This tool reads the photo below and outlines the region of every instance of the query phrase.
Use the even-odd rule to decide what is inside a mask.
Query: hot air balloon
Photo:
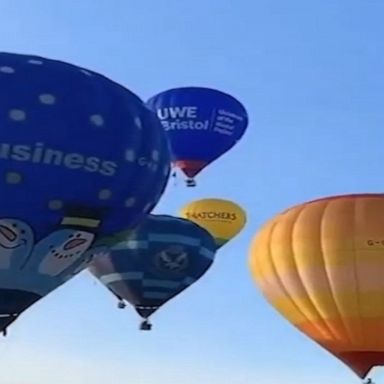
[[[197,87],[183,87],[168,90],[154,96],[148,100],[147,105],[156,112],[168,136],[170,145],[173,165],[178,168],[188,177],[187,186],[195,186],[194,177],[208,165],[228,151],[241,139],[248,125],[248,115],[243,105],[233,97],[217,90]]]
[[[148,215],[146,219],[133,231],[118,234],[114,237],[100,240],[95,247],[94,258],[88,269],[97,279],[116,295],[120,302],[119,307],[124,307],[123,300],[127,300],[144,320],[141,324],[141,330],[151,330],[151,325],[148,320],[149,316],[171,299],[196,282],[199,278],[203,276],[212,264],[215,256],[215,241],[206,230],[187,220],[165,215]]]
[[[324,198],[299,205],[287,210],[266,223],[253,240],[250,251],[250,267],[253,277],[267,299],[280,313],[301,331],[319,344],[347,365],[361,378],[365,378],[372,367],[384,364],[384,194],[356,194]]]
[[[197,200],[190,203],[183,207],[180,213],[180,216],[196,223],[207,230],[214,238],[218,248],[222,246],[237,235],[244,227],[246,223],[246,213],[240,206],[233,202],[228,200],[213,198],[207,198],[205,199]]]
[[[66,63],[35,56],[5,53],[0,53],[0,187],[1,191],[0,212],[0,330],[4,331],[24,310],[56,288],[85,266],[85,256],[97,234],[108,234],[137,224],[145,213],[152,209],[162,194],[170,171],[168,144],[158,119],[137,96],[121,86],[94,72]]]

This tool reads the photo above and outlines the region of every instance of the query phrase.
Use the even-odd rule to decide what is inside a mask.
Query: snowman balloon
[[[169,153],[165,135],[157,118],[135,94],[97,73],[67,63],[34,56],[5,53],[0,53],[0,217],[0,331],[4,331],[23,311],[83,269],[87,264],[88,251],[97,235],[107,235],[139,223],[143,215],[153,209],[162,195],[169,176]]]

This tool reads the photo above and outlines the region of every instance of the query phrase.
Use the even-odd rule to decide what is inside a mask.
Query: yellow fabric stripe
[[[295,324],[306,321],[313,321],[324,320],[334,318],[345,318],[352,317],[367,318],[384,317],[384,303],[382,290],[359,295],[359,302],[357,302],[355,292],[338,292],[336,299],[328,292],[317,293],[310,296],[306,294],[302,295],[293,295],[289,297],[283,296],[272,297],[269,294],[269,302],[274,306],[287,318]]]
[[[100,220],[87,218],[79,217],[64,217],[62,221],[63,226],[64,225],[70,225],[86,227],[92,228],[96,228],[100,225]]]

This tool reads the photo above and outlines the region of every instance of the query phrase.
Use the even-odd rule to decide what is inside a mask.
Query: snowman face
[[[0,219],[0,269],[9,268],[19,268],[23,264],[25,259],[29,256],[33,246],[34,238],[32,230],[28,224],[16,219]]]
[[[32,237],[32,232],[29,226],[23,222],[19,220],[11,219],[0,219],[0,249],[6,249],[10,250],[25,246],[28,242],[31,243]]]
[[[59,243],[50,245],[49,247],[50,251],[54,258],[61,259],[65,259],[70,258],[83,253],[89,248],[90,242],[94,239],[92,234],[80,231],[67,234],[67,238],[64,238],[62,242],[60,239]]]
[[[83,254],[91,245],[94,238],[93,234],[81,231],[68,229],[62,229],[52,233],[37,244],[35,248],[33,257],[34,259],[38,258],[41,262],[38,267],[38,272],[45,275],[56,276],[60,274],[81,258]],[[72,271],[68,271],[70,274]]]

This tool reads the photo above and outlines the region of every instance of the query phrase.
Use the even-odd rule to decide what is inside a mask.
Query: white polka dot
[[[86,75],[91,77],[92,75],[90,72],[84,69],[82,69],[79,71]]]
[[[159,151],[157,150],[153,150],[152,153],[152,158],[154,161],[158,161],[159,159]]]
[[[60,200],[50,200],[48,203],[48,205],[49,209],[54,210],[58,210],[62,209],[63,205],[63,202]]]
[[[15,71],[12,67],[6,66],[2,66],[1,68],[0,66],[0,71],[3,73],[11,74],[16,72]]]
[[[6,175],[6,183],[9,184],[17,184],[21,183],[22,179],[22,175],[20,173],[14,172],[7,172]]]
[[[103,116],[96,114],[91,116],[90,115],[90,120],[95,126],[99,126],[99,127],[104,125],[104,120]]]
[[[164,169],[164,176],[167,176],[169,172],[169,166],[165,166]]]
[[[125,201],[125,206],[128,207],[133,207],[135,205],[136,201],[137,200],[133,197],[129,198]]]
[[[41,94],[39,97],[39,99],[42,104],[51,105],[55,104],[56,100],[55,96],[51,94]]]
[[[102,189],[101,191],[100,189],[98,196],[100,200],[106,200],[110,199],[112,194],[111,190],[107,189]]]
[[[13,109],[9,111],[9,116],[12,120],[17,121],[24,121],[26,118],[26,113],[22,110],[17,109]]]
[[[134,162],[135,160],[135,151],[131,149],[127,149],[125,152],[125,160],[129,162]]]
[[[141,130],[142,128],[142,123],[140,118],[139,117],[135,117],[134,119],[134,123],[137,128]]]
[[[154,163],[152,163],[151,170],[154,172],[156,172],[158,168],[158,164]]]
[[[42,65],[43,63],[43,61],[34,59],[30,59],[29,61],[28,59],[28,63],[36,65]]]

